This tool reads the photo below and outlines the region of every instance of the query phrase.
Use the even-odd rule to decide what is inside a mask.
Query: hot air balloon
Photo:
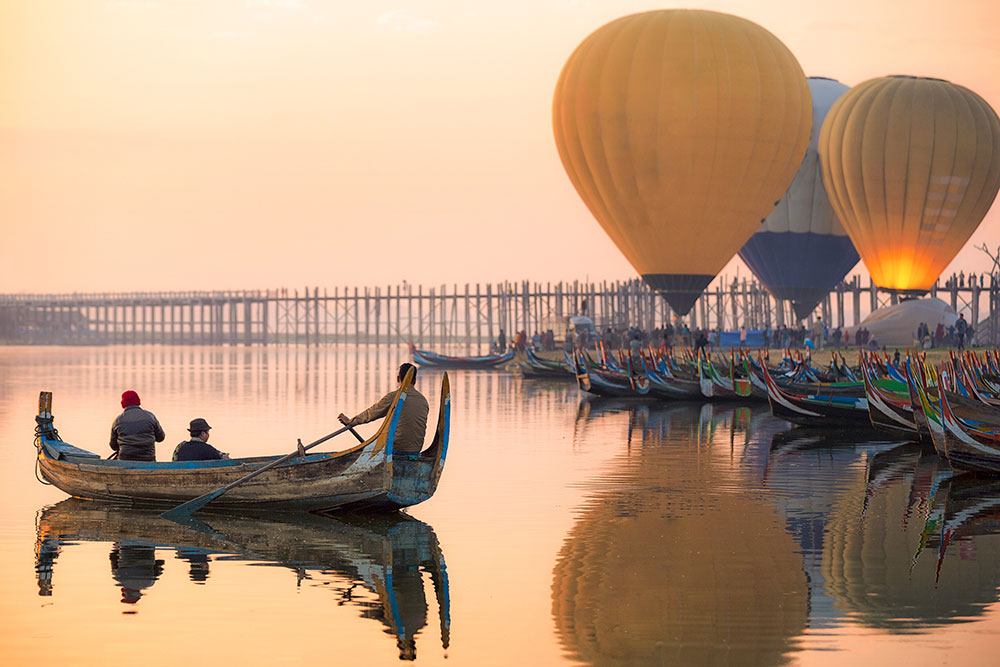
[[[1000,188],[1000,122],[995,111],[977,93],[944,80],[906,76],[891,76],[864,81],[845,94],[831,107],[820,133],[819,151],[822,174],[833,207],[878,287],[918,295],[927,291],[979,225]]]
[[[756,229],[787,189],[805,154],[811,120],[810,96],[805,77],[793,54],[772,34],[750,21],[726,14],[697,10],[659,10],[617,18],[589,35],[570,56],[557,81],[553,105],[554,135],[560,158],[577,192],[614,243],[651,287],[663,293],[675,311],[686,315],[702,291]]]
[[[820,175],[817,147],[822,122],[834,102],[848,90],[847,86],[829,78],[809,77],[808,82],[812,99],[812,129],[805,158],[787,191],[775,209],[765,219],[758,230],[739,251],[739,255],[774,297],[792,301],[797,319],[804,319],[830,291],[859,261],[858,254],[835,214]]]

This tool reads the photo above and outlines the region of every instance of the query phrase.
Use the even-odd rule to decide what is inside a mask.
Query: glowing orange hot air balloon
[[[878,287],[905,292],[926,293],[979,225],[1000,189],[1000,122],[995,111],[977,93],[943,80],[905,76],[891,76],[864,81],[843,95],[832,107],[823,124],[818,147],[823,180],[832,205]]]
[[[686,314],[702,291],[758,227],[785,192],[802,161],[809,138],[812,114],[810,93],[804,74],[792,53],[772,34],[750,21],[726,14],[696,10],[659,10],[618,18],[589,35],[567,60],[556,86],[553,107],[554,133],[559,155],[573,185],[607,234],[651,287],[662,292],[676,312]]]

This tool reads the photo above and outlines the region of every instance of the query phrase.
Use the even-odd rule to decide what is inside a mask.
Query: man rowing
[[[426,398],[415,389],[415,383],[417,370],[415,366],[409,363],[404,363],[398,368],[397,383],[401,384],[411,369],[413,373],[413,385],[407,390],[405,399],[397,424],[393,446],[394,452],[417,453],[422,449],[425,435],[429,408]],[[396,389],[387,393],[373,405],[353,418],[348,418],[343,412],[338,417],[339,421],[345,425],[351,427],[381,419],[387,415],[396,393]]]

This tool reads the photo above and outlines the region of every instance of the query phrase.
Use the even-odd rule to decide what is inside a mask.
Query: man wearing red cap
[[[117,451],[119,460],[146,461],[155,461],[155,443],[165,440],[165,434],[154,414],[140,407],[140,398],[134,390],[127,390],[122,395],[121,404],[124,410],[114,421],[111,431],[110,445],[113,450]]]

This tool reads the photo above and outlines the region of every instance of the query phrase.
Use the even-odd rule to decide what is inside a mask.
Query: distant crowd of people
[[[957,347],[961,350],[972,337],[974,332],[965,319],[963,312],[954,324],[945,327],[943,323],[939,322],[932,333],[928,324],[922,321],[918,326],[916,332],[916,339],[924,349],[946,346],[947,347]]]
[[[622,328],[606,327],[603,332],[594,331],[567,332],[562,346],[568,351],[576,347],[592,347],[599,341],[610,351],[644,349],[649,345],[666,349],[676,345],[699,349],[719,346],[722,332],[718,329],[690,329],[686,323],[679,323],[676,327],[670,324],[647,331],[635,326]],[[816,317],[810,329],[803,324],[795,327],[764,328],[755,332],[757,344],[769,348],[812,349],[857,347],[874,350],[881,349],[879,341],[867,327],[862,326],[854,330],[839,327],[829,328],[821,317]],[[939,322],[933,332],[926,323],[921,323],[916,332],[916,339],[924,348],[954,346],[962,349],[971,338],[973,332],[962,313],[954,325],[946,326]],[[513,340],[513,347],[522,351],[529,345],[538,351],[554,351],[558,345],[553,330],[549,329],[543,333],[535,332],[529,339],[525,331],[518,331]],[[507,340],[502,328],[493,346],[494,353],[507,349]],[[740,347],[747,347],[747,329],[742,325],[738,331]]]

